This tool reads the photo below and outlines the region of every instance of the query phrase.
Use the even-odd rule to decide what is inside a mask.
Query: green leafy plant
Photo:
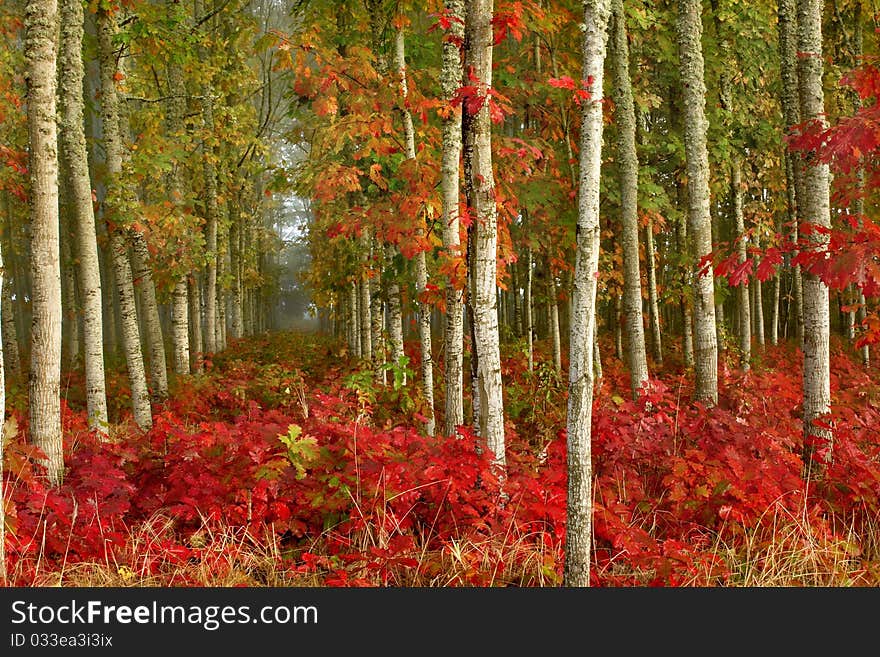
[[[297,480],[305,477],[307,467],[316,461],[320,453],[316,439],[310,436],[302,434],[302,428],[294,423],[288,426],[288,434],[281,434],[277,437],[287,449],[287,457],[291,464],[296,470]]]

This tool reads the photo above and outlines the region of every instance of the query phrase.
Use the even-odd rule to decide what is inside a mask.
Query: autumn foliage
[[[7,556],[12,585],[70,582],[95,568],[111,581],[186,586],[209,582],[310,584],[334,586],[436,585],[453,586],[553,586],[561,582],[565,513],[564,391],[547,367],[528,373],[521,356],[505,359],[510,414],[508,472],[502,480],[491,466],[491,456],[467,427],[458,438],[420,436],[413,418],[420,403],[405,390],[378,387],[349,366],[338,344],[315,336],[280,334],[238,343],[212,363],[205,378],[180,378],[171,401],[156,415],[154,428],[145,435],[119,424],[110,443],[99,443],[89,431],[78,399],[63,408],[68,471],[63,487],[48,489],[39,472],[23,415],[15,413],[19,433],[7,449]],[[828,578],[844,563],[853,583],[876,584],[876,556],[871,545],[852,539],[875,524],[880,507],[876,400],[880,390],[846,354],[835,357],[835,461],[822,478],[806,487],[801,476],[800,394],[796,354],[780,346],[766,352],[776,365],[746,374],[724,369],[720,406],[711,411],[681,402],[690,396],[684,373],[658,379],[637,403],[617,394],[628,387],[626,371],[610,361],[594,410],[596,585],[734,585],[746,578],[740,559],[769,548],[782,527],[797,522],[808,529],[788,549],[803,549],[810,540],[824,546]]]

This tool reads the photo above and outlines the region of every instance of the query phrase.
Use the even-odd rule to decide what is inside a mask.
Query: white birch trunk
[[[174,370],[177,375],[190,373],[189,318],[188,288],[187,273],[178,273],[172,296],[172,345],[174,357]],[[169,95],[165,104],[166,110],[165,124],[166,128],[166,137],[172,140],[182,140],[185,136],[186,88],[181,67],[176,61],[174,52],[166,52],[168,59],[166,63]],[[176,213],[182,213],[183,209],[184,185],[182,163],[175,160],[168,176],[169,198]],[[176,0],[166,0],[167,20],[174,22]]]
[[[350,349],[353,356],[359,359],[362,357],[362,350],[360,334],[361,330],[360,319],[358,308],[359,302],[358,285],[357,281],[352,280],[349,284],[348,289],[348,310],[350,338]]]
[[[404,349],[403,324],[400,291],[399,284],[393,279],[387,286],[388,302],[389,340],[390,346],[390,359],[393,364],[398,365],[405,354]],[[392,260],[395,251],[394,247],[389,245],[387,248],[389,260]],[[406,373],[403,374],[402,383],[405,385],[407,381]]]
[[[452,107],[450,102],[462,81],[461,53],[457,44],[450,40],[444,40],[442,47],[441,89],[446,113],[442,120],[441,187],[442,207],[443,244],[449,258],[461,258],[461,246],[459,230],[460,166],[462,131],[460,106]],[[446,312],[444,328],[445,406],[445,433],[450,436],[456,434],[456,428],[464,423],[463,388],[463,290],[456,286],[450,277],[446,282]],[[455,39],[464,39],[463,23],[464,0],[446,0],[444,6],[451,21],[449,36]]]
[[[578,195],[577,244],[570,336],[569,393],[567,415],[567,513],[564,576],[564,586],[590,586],[590,559],[592,544],[592,492],[591,429],[594,380],[593,372],[596,314],[597,276],[600,242],[599,203],[603,124],[602,111],[602,95],[607,29],[610,12],[610,0],[584,0],[583,80],[593,81],[589,88],[592,98],[582,104],[582,120]]]
[[[13,313],[13,305],[11,295],[11,281],[8,273],[4,278],[2,289],[2,300],[0,300],[0,312],[2,312],[2,321],[0,325],[2,332],[2,345],[6,358],[6,370],[8,374],[17,376],[21,372],[20,357],[18,349],[18,342],[17,329]]]
[[[174,370],[176,374],[181,375],[189,373],[190,369],[189,338],[189,329],[188,316],[189,312],[188,291],[186,277],[184,276],[177,279],[172,295],[172,339],[174,358]]]
[[[534,327],[532,305],[533,267],[533,254],[530,246],[527,252],[527,261],[526,282],[524,294],[525,318],[527,341],[527,349],[528,371],[531,372],[534,370],[534,351],[533,347],[534,333]]]
[[[805,437],[805,466],[809,471],[816,447],[826,447],[830,458],[833,437],[830,431],[819,427],[814,422],[831,411],[829,339],[830,335],[829,290],[817,275],[804,272],[803,276],[804,340],[803,391],[804,395],[803,414]],[[823,3],[819,0],[797,0],[798,37],[798,80],[799,102],[802,121],[819,121],[821,125],[827,126],[824,107],[822,44],[822,13]],[[803,196],[798,196],[803,222],[813,226],[830,227],[830,189],[828,164],[818,162],[803,166]],[[828,236],[811,231],[811,247],[820,251],[827,250]]]
[[[56,122],[56,71],[59,22],[57,0],[29,0],[25,7],[25,78],[27,86],[27,118],[29,145],[31,302],[32,306],[31,361],[29,376],[29,428],[31,441],[44,452],[49,482],[54,486],[60,485],[64,475],[60,398],[61,352],[61,316],[62,310],[59,245],[58,165]]]
[[[165,347],[155,287],[153,279],[148,246],[144,235],[136,230],[131,230],[131,255],[132,271],[139,295],[140,307],[145,328],[146,342],[150,356],[149,360],[150,380],[153,397],[158,400],[165,400],[168,396],[167,367]]]
[[[142,430],[148,430],[152,425],[152,414],[144,367],[136,308],[132,269],[129,259],[126,238],[128,230],[116,224],[129,201],[123,195],[124,191],[118,179],[122,171],[123,149],[115,76],[118,70],[112,44],[116,29],[115,19],[106,11],[99,9],[97,14],[98,42],[101,84],[101,111],[107,171],[109,185],[105,201],[104,219],[115,224],[108,225],[109,248],[118,294],[121,334],[130,385],[134,420]]]
[[[781,104],[786,133],[794,126],[801,123],[801,109],[799,100],[797,63],[798,59],[798,22],[796,0],[778,0],[778,36],[780,59],[780,76],[782,84]],[[801,204],[805,193],[803,165],[799,158],[786,151],[786,171],[788,198],[788,208],[791,225],[792,240],[796,244],[798,240],[798,224],[802,219]],[[796,336],[799,345],[803,347],[804,331],[803,284],[800,266],[795,264],[792,268],[792,283],[795,308]]]
[[[496,288],[497,262],[497,214],[495,199],[491,146],[491,126],[488,97],[474,116],[467,116],[463,128],[471,160],[468,196],[475,224],[474,267],[472,275],[475,347],[478,360],[480,434],[493,454],[495,463],[501,467],[506,464],[503,403]],[[473,74],[480,93],[487,94],[492,82],[493,0],[468,0],[466,7],[465,30],[465,70]]]
[[[701,42],[702,27],[701,14],[701,0],[678,0],[678,40],[682,93],[684,102],[685,146],[687,164],[688,210],[688,229],[695,271],[693,285],[695,391],[694,399],[713,405],[717,402],[717,358],[718,352],[715,319],[714,278],[710,262],[702,275],[697,271],[700,259],[712,252],[708,155],[706,137],[704,66]]]
[[[731,177],[730,190],[732,199],[737,241],[738,263],[744,263],[747,258],[748,243],[745,233],[744,218],[742,200],[742,186],[741,161],[735,156],[731,166]],[[746,280],[737,287],[738,317],[738,332],[742,371],[749,371],[751,366],[751,321],[749,285]]]
[[[637,398],[648,379],[648,371],[642,310],[642,294],[639,255],[638,202],[638,171],[639,165],[636,147],[636,118],[629,69],[629,53],[623,0],[612,0],[613,24],[611,55],[611,64],[613,71],[613,87],[612,98],[615,108],[615,120],[618,132],[617,157],[620,169],[621,219],[621,244],[623,255],[624,292],[622,301],[628,345],[628,362],[632,395]]]
[[[425,433],[432,437],[435,432],[434,399],[433,392],[433,366],[431,324],[431,306],[420,298],[418,302],[418,319],[421,361],[422,388],[426,409]],[[406,157],[413,160],[416,158],[414,126],[408,104],[408,90],[405,53],[405,41],[403,29],[397,29],[395,43],[395,64],[397,68],[402,106]],[[416,291],[419,297],[426,293],[428,276],[425,251],[420,248],[415,257]],[[424,238],[427,233],[426,218],[418,219],[417,237]]]
[[[369,284],[371,309],[371,321],[370,328],[374,359],[374,369],[376,380],[385,385],[387,373],[383,366],[386,362],[386,350],[383,327],[384,321],[384,307],[378,277],[372,277],[368,282]],[[375,247],[375,239],[371,239],[371,252]]]
[[[371,328],[372,324],[371,312],[372,310],[370,292],[370,282],[369,278],[361,278],[358,282],[358,292],[360,296],[359,302],[361,346],[361,353],[363,358],[368,361],[372,360],[373,355],[372,334]]]
[[[229,265],[232,276],[232,285],[229,296],[229,338],[240,339],[244,334],[243,303],[243,295],[241,271],[242,252],[242,221],[240,209],[240,191],[233,192],[234,197],[228,201],[229,227],[228,235],[229,253]]]
[[[763,300],[763,289],[762,282],[756,278],[753,283],[754,287],[755,306],[754,310],[755,322],[755,336],[756,342],[759,348],[763,348],[765,341],[764,323]],[[760,237],[756,238],[756,248],[760,249]]]
[[[189,320],[190,334],[189,338],[190,346],[190,368],[193,373],[198,373],[202,371],[203,352],[204,350],[203,343],[202,302],[202,292],[198,274],[193,272],[191,280],[188,284],[189,286]]]
[[[61,228],[59,241],[62,279],[62,341],[63,361],[67,363],[67,367],[72,368],[76,366],[80,353],[79,314],[77,310],[77,290],[75,270],[75,261],[70,242],[72,237],[69,227],[70,201],[63,204],[61,214]],[[64,166],[62,156],[59,156],[59,167],[61,175],[69,178],[69,174]],[[70,196],[62,192],[61,197]]]
[[[554,277],[551,275],[548,285],[548,292],[551,296],[551,301],[549,305],[549,314],[552,344],[553,367],[556,373],[560,374],[562,369],[561,360],[561,342],[560,329],[558,301],[556,297],[556,286]]]
[[[217,223],[219,215],[216,168],[213,159],[215,157],[213,145],[209,142],[202,144],[203,152],[203,171],[205,194],[205,223],[206,275],[204,299],[205,313],[205,353],[212,354],[218,351],[217,342],[217,276],[218,242]],[[203,97],[202,118],[205,130],[209,133],[214,132],[213,100],[213,89],[210,83],[202,86]]]
[[[657,290],[655,254],[655,247],[653,235],[653,221],[649,214],[646,230],[646,250],[649,300],[649,312],[651,331],[652,356],[657,366],[662,366],[663,362],[662,335],[660,323],[659,296]]]

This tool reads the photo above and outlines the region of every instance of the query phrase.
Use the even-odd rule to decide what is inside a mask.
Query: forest
[[[94,0],[2,0],[0,10],[0,415],[0,579],[6,587],[869,587],[880,586],[880,226],[876,210],[880,183],[880,11],[861,0]]]

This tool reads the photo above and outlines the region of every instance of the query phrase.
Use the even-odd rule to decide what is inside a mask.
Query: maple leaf
[[[523,10],[522,2],[511,3],[509,11],[499,11],[495,13],[491,21],[493,29],[493,45],[498,46],[509,34],[518,42],[522,40],[524,26],[522,18]]]
[[[478,88],[474,85],[466,85],[459,88],[450,100],[450,104],[454,107],[462,106],[469,116],[476,115],[480,110],[485,102],[487,95],[480,95]]]
[[[549,78],[548,83],[552,86],[558,88],[573,90],[577,89],[577,85],[573,78],[569,76],[563,76],[560,78]]]
[[[429,17],[438,19],[428,28],[427,33],[431,33],[439,28],[447,32],[451,27],[453,23],[464,25],[464,20],[454,14],[450,8],[445,8],[439,12],[429,14]]]
[[[758,280],[764,282],[771,278],[774,274],[778,265],[783,262],[783,258],[779,249],[775,248],[770,248],[765,252],[764,256],[759,263],[756,270],[756,276]]]

